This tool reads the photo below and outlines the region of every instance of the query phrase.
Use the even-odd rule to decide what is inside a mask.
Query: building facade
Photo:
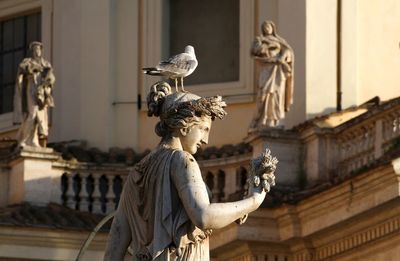
[[[199,65],[197,70],[185,80],[186,89],[201,96],[222,95],[228,104],[226,120],[213,122],[209,147],[196,156],[205,178],[213,193],[213,201],[227,201],[240,198],[244,190],[249,160],[268,146],[281,162],[277,172],[278,186],[267,199],[263,208],[255,212],[243,226],[232,225],[213,233],[211,257],[219,260],[400,260],[399,155],[400,106],[397,98],[400,61],[398,18],[400,14],[400,2],[395,0],[325,0],[221,0],[217,1],[173,0],[0,0],[0,135],[2,152],[0,182],[0,260],[73,260],[94,222],[86,221],[81,212],[109,213],[118,202],[119,192],[130,167],[160,141],[154,133],[155,119],[147,117],[146,96],[149,87],[161,78],[144,76],[140,68],[156,65],[159,61],[182,51],[187,44],[194,45]],[[56,106],[51,114],[50,140],[55,151],[32,151],[16,152],[7,149],[18,129],[12,123],[13,91],[18,63],[29,54],[29,41],[43,41],[45,58],[53,64],[56,81],[54,93]],[[248,128],[255,112],[258,68],[250,56],[251,42],[260,32],[260,24],[267,19],[275,22],[278,32],[294,48],[295,64],[294,102],[283,123],[284,128],[248,134]],[[106,232],[101,232],[87,253],[87,260],[100,259],[103,252]],[[52,213],[46,205],[50,202],[70,207],[70,211],[62,212],[68,219],[48,220]],[[88,225],[75,226],[77,221]]]

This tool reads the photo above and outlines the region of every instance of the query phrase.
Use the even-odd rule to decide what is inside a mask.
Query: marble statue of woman
[[[290,106],[293,102],[294,55],[293,50],[286,41],[277,34],[275,24],[271,21],[264,21],[261,27],[262,31],[262,35],[257,37],[253,43],[251,51],[252,56],[259,62],[260,68],[258,83],[257,106],[256,114],[250,126],[250,130],[266,127],[274,127],[279,125],[279,121],[285,117],[285,112],[289,111]]]
[[[39,42],[33,42],[29,45],[32,52],[32,57],[23,59],[18,68],[17,75],[14,97],[14,124],[21,124],[17,135],[17,139],[20,146],[46,147],[48,132],[48,107],[54,107],[54,101],[52,95],[55,79],[52,67],[50,63],[42,57],[43,51],[43,45]]]
[[[202,98],[189,92],[181,92],[171,93],[171,88],[166,82],[159,82],[153,85],[147,98],[149,111],[147,115],[161,118],[156,127],[156,133],[161,137],[161,141],[157,147],[136,165],[129,175],[124,187],[116,214],[113,221],[108,240],[104,260],[110,260],[114,261],[123,260],[128,247],[133,250],[132,260],[139,261],[155,260],[160,261],[209,261],[209,239],[212,229],[218,229],[242,218],[259,207],[266,195],[265,190],[258,186],[250,186],[247,198],[239,201],[227,203],[210,203],[210,192],[202,178],[198,164],[192,155],[203,145],[207,144],[212,122],[215,118],[223,118],[226,114],[224,109],[225,104],[219,96],[208,98]],[[266,182],[267,177],[261,181]]]

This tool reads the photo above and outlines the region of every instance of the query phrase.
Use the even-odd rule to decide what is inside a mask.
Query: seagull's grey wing
[[[172,73],[179,74],[185,73],[190,70],[195,68],[197,65],[197,60],[193,59],[192,56],[189,55],[185,53],[183,53],[174,56],[165,61],[160,62],[156,69],[158,69],[163,71],[167,71]]]

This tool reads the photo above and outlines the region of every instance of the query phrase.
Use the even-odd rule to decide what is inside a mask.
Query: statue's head
[[[265,20],[262,24],[261,27],[262,33],[264,36],[271,35],[275,35],[276,33],[276,27],[274,23],[273,22],[269,20]]]
[[[194,154],[201,145],[208,143],[208,137],[211,126],[211,122],[216,118],[222,119],[226,114],[224,108],[226,104],[219,96],[204,98],[191,93],[180,92],[172,93],[170,85],[165,82],[157,82],[152,86],[147,98],[148,110],[148,116],[155,116],[160,118],[155,130],[158,135],[164,139],[167,139],[175,135],[179,137],[184,150],[192,154]]]
[[[42,43],[37,41],[34,41],[30,43],[29,47],[32,52],[33,57],[36,58],[41,57],[42,55],[43,49],[43,45]]]

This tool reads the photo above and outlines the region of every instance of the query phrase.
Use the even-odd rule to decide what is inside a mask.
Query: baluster
[[[345,156],[345,149],[346,151],[345,147],[345,143],[343,139],[339,139],[338,142],[338,151],[339,149],[338,158],[339,158],[338,161],[340,163],[342,162]]]
[[[359,169],[361,167],[367,162],[366,157],[366,152],[369,146],[370,134],[368,126],[362,126],[359,130],[358,137],[359,145],[359,149],[357,155],[357,164],[355,169]]]
[[[400,135],[400,111],[398,111],[394,112],[394,113],[396,120],[397,125],[396,128],[396,132],[394,133],[394,137],[396,137]]]
[[[344,141],[342,137],[341,136],[338,140],[338,163],[340,164],[342,161],[344,157],[345,150],[345,146]]]
[[[74,176],[72,173],[68,173],[67,175],[68,183],[68,187],[66,195],[67,197],[67,206],[72,209],[75,209],[76,205],[75,197],[75,193],[73,188],[74,184]]]
[[[81,173],[81,189],[79,195],[80,199],[79,210],[82,211],[89,211],[89,196],[87,190],[87,181],[88,173]]]
[[[94,188],[92,196],[93,200],[93,204],[92,211],[94,213],[102,213],[101,205],[101,201],[100,184],[100,175],[96,173],[96,174],[93,173],[94,184]]]
[[[342,161],[346,159],[347,151],[347,140],[344,140],[342,144],[342,150],[340,155],[341,159],[340,157],[340,162],[344,162]]]
[[[358,140],[357,142],[357,137],[354,132],[351,132],[350,134],[351,136],[348,143],[349,149],[349,154],[348,156],[352,158],[354,158],[355,155],[357,150],[357,146]]]
[[[363,141],[362,152],[364,153],[369,149],[373,147],[373,142],[374,138],[372,134],[372,129],[368,128],[370,127],[365,127],[365,135],[363,138],[361,135],[362,143]]]
[[[384,144],[387,140],[387,123],[388,121],[387,116],[384,116],[382,119],[382,136],[383,142]]]
[[[115,210],[115,201],[114,203],[115,196],[113,190],[113,178],[115,177],[109,174],[105,176],[107,180],[108,188],[106,195],[106,201],[107,199],[106,206],[106,213],[109,213]]]
[[[212,202],[218,202],[219,197],[218,180],[218,175],[216,173],[210,172],[212,175],[213,180],[212,197]]]
[[[351,153],[351,148],[352,146],[351,139],[350,139],[346,141],[346,155],[344,159],[345,160],[351,157],[352,156]]]
[[[391,129],[390,134],[390,139],[394,138],[397,130],[398,120],[398,118],[394,115],[390,115],[392,116],[390,122],[391,126],[390,131]]]
[[[377,126],[379,129],[379,126],[376,125],[379,124],[381,125],[383,123],[379,120],[369,125],[370,138],[369,142],[369,146],[368,148],[373,150],[374,149],[377,138],[376,134],[381,136],[379,137],[380,141],[378,142],[381,142],[382,136],[381,129],[379,131],[381,132],[378,134],[377,131]],[[382,126],[380,126],[380,128],[382,128]]]
[[[354,131],[355,138],[354,139],[354,150],[355,148],[354,155],[357,156],[364,150],[364,148],[367,135],[368,137],[368,132],[365,128],[361,128]]]
[[[385,134],[386,141],[390,141],[392,137],[393,127],[393,119],[392,115],[387,115],[386,119]]]

